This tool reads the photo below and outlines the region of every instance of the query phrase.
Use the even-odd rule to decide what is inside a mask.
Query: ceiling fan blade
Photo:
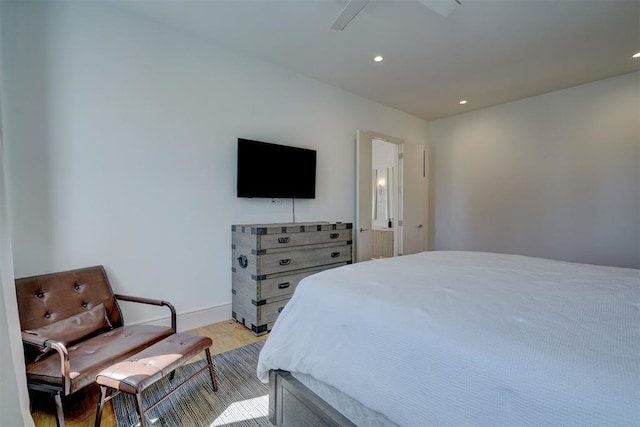
[[[417,0],[425,6],[442,16],[447,17],[455,8],[462,3],[458,0]]]
[[[350,0],[331,26],[330,28],[336,30],[342,31],[348,24],[365,6],[370,0]]]

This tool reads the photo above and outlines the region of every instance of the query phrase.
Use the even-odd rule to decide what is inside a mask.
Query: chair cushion
[[[70,394],[94,382],[96,376],[100,371],[113,364],[137,353],[166,337],[174,333],[173,328],[149,325],[131,325],[113,329],[68,347],[70,359],[70,372],[71,381]],[[56,351],[50,356],[37,361],[31,362],[26,365],[27,376],[30,382],[34,382],[58,386],[62,385],[61,365],[59,355]]]
[[[110,322],[106,316],[104,304],[100,303],[87,311],[41,327],[36,329],[25,330],[25,332],[43,339],[58,341],[68,347],[103,330],[112,329]],[[32,360],[38,361],[48,354],[54,353],[55,349],[30,346],[34,351],[27,351],[28,358],[30,353],[34,353],[36,357]]]

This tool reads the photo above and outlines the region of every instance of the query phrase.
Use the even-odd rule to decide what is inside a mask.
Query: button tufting
[[[49,318],[51,317],[51,313],[47,312],[48,313],[45,313],[44,317],[48,319]]]
[[[79,290],[80,288],[80,286],[77,282],[74,286],[75,291],[76,290]]]
[[[37,298],[41,299],[44,298],[44,293],[40,292],[36,294]]]
[[[87,302],[83,302],[82,305],[83,308],[87,308],[88,304]]]

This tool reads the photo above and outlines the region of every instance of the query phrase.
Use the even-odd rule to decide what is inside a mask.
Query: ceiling
[[[640,0],[465,0],[447,17],[439,15],[416,0],[371,0],[343,31],[331,30],[331,25],[347,4],[347,0],[171,0],[137,1],[114,1],[118,7],[209,41],[216,46],[242,52],[427,120],[433,120],[464,112],[640,70],[640,60],[631,57],[640,50]],[[375,55],[384,55],[384,60],[378,64],[372,60]],[[458,103],[461,99],[469,100],[465,106]]]

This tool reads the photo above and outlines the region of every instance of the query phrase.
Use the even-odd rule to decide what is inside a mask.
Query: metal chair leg
[[[101,425],[102,413],[107,395],[107,387],[101,385],[100,390],[101,388],[100,399],[97,408],[95,421],[94,425],[95,427],[99,427]]]
[[[60,391],[56,393],[55,392],[54,397],[56,413],[56,422],[58,427],[64,427],[65,425],[63,408],[62,404],[62,400],[61,391]]]
[[[212,358],[209,347],[205,349],[207,361],[212,382],[214,392],[218,390],[218,385],[214,367]]]

